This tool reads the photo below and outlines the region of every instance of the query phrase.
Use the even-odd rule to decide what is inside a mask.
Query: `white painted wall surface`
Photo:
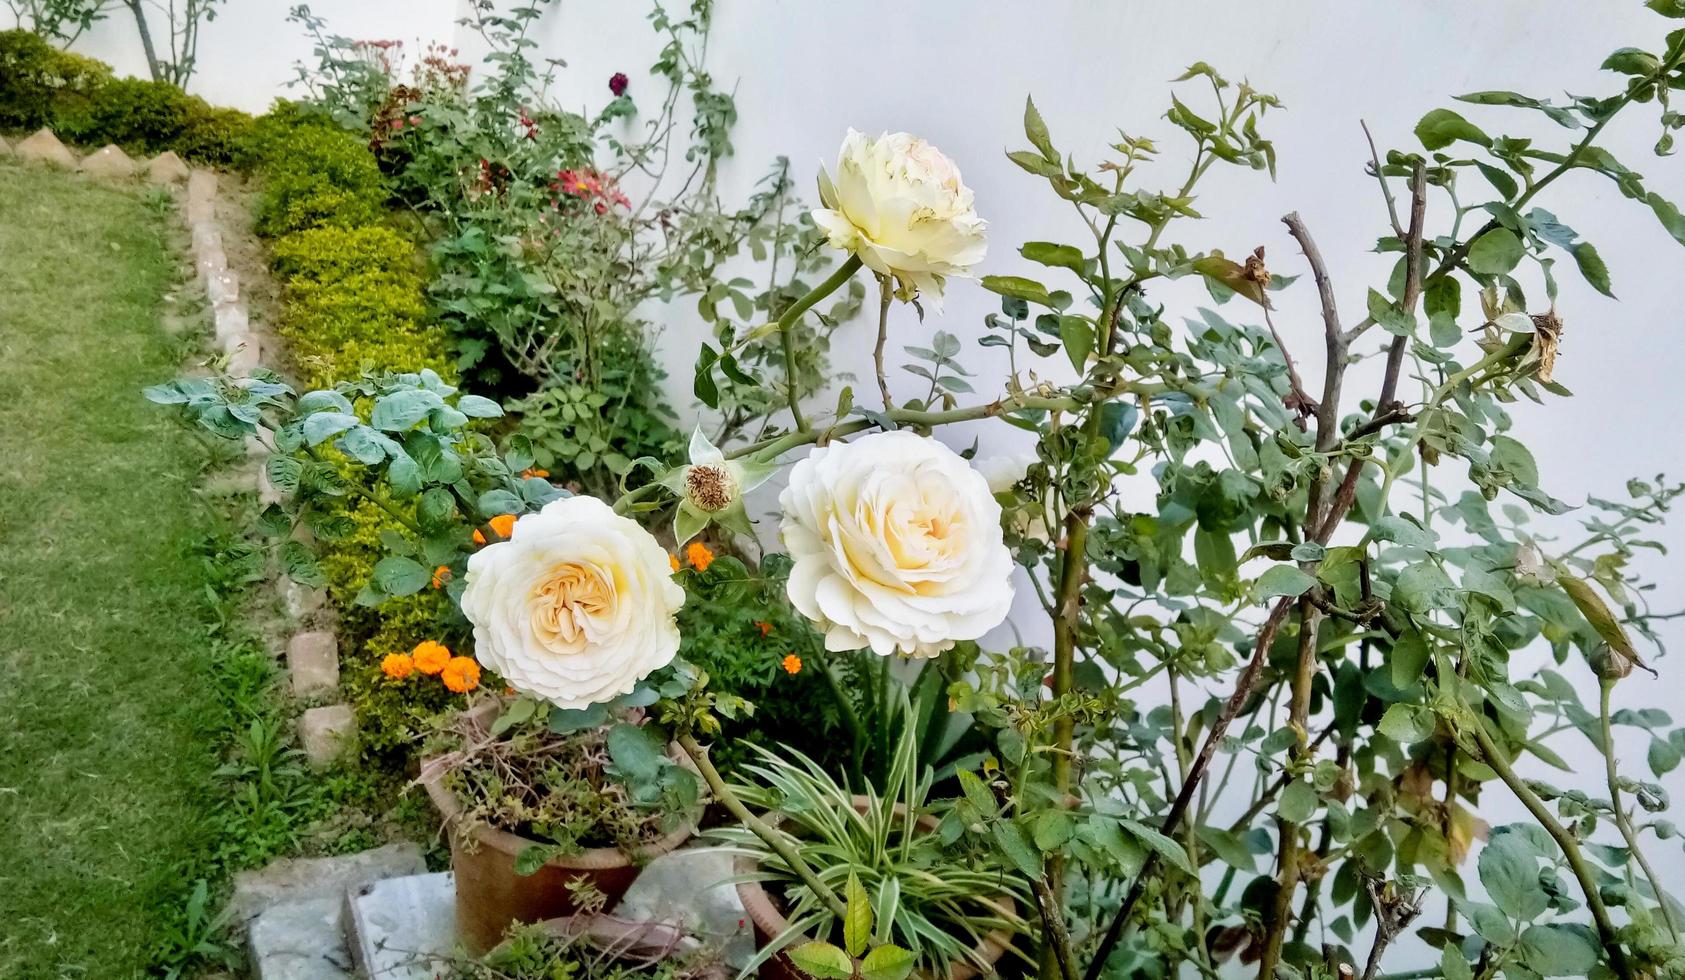
[[[992,233],[986,274],[1034,270],[1015,255],[1018,242],[1050,238],[1087,245],[1068,209],[1004,158],[1003,150],[1020,148],[1022,99],[1033,92],[1060,149],[1093,163],[1118,128],[1160,139],[1164,161],[1154,182],[1174,187],[1187,163],[1187,145],[1162,117],[1170,80],[1197,59],[1279,95],[1288,108],[1265,123],[1279,153],[1279,180],[1238,170],[1213,172],[1198,203],[1210,220],[1177,228],[1175,239],[1237,255],[1264,244],[1273,272],[1307,271],[1278,218],[1292,209],[1302,213],[1327,257],[1347,321],[1361,317],[1366,287],[1384,283],[1393,261],[1368,252],[1386,223],[1358,122],[1366,119],[1383,146],[1415,147],[1409,131],[1424,112],[1467,90],[1513,89],[1545,97],[1609,93],[1619,84],[1596,68],[1605,54],[1622,45],[1657,47],[1668,23],[1634,2],[1567,0],[1426,0],[1405,4],[1331,0],[1126,3],[1061,0],[1033,2],[719,0],[709,66],[725,87],[735,85],[741,117],[726,178],[727,195],[743,195],[776,155],[789,155],[805,189],[847,129],[911,131],[932,140],[960,164]],[[1598,246],[1613,271],[1618,302],[1597,295],[1560,263],[1566,332],[1556,376],[1578,396],[1544,406],[1513,405],[1517,431],[1537,454],[1544,488],[1571,503],[1591,494],[1622,499],[1627,476],[1685,475],[1685,339],[1679,298],[1685,255],[1643,208],[1620,197],[1608,181],[1587,172],[1562,180],[1539,201]],[[611,72],[631,74],[634,96],[657,97],[644,69],[657,51],[640,1],[570,2],[542,26],[543,54],[568,61],[554,94],[564,106],[600,106]],[[234,0],[205,35],[194,90],[217,101],[260,110],[310,47],[285,17],[284,0]],[[447,0],[338,0],[316,4],[335,32],[355,37],[437,38],[473,48],[450,24],[457,12]],[[1610,126],[1605,145],[1670,199],[1685,201],[1685,164],[1649,152],[1656,135],[1653,109],[1640,106]],[[894,314],[896,339],[922,344],[937,327],[973,339],[996,299],[973,285],[954,282],[943,315],[921,324],[904,308]],[[1278,298],[1278,323],[1314,391],[1320,379],[1320,324],[1309,276]],[[701,329],[687,305],[666,315],[662,360],[672,377],[675,402],[689,404],[689,369]],[[1685,659],[1661,659],[1662,681],[1638,678],[1618,688],[1617,703],[1680,709]],[[1471,120],[1561,144],[1567,131],[1513,111],[1467,107]],[[863,321],[841,334],[836,365],[870,391],[869,327]],[[1657,609],[1685,608],[1679,559],[1642,553],[1638,565],[1661,583]],[[126,25],[113,21],[77,48],[138,70]],[[1013,429],[982,425],[943,434],[956,446],[981,438],[984,453],[1017,444]],[[1178,311],[1209,302],[1201,286],[1188,280],[1154,292]],[[1599,792],[1598,759],[1587,749],[1569,757],[1578,773],[1555,778]],[[1494,785],[1482,807],[1495,824],[1523,816],[1501,786]],[[969,347],[965,358],[985,383],[1004,362],[994,351]],[[1030,637],[1044,635],[1033,598],[1021,594],[1013,617]],[[1645,741],[1630,731],[1619,740],[1626,765],[1641,771]],[[1685,872],[1677,844],[1654,849],[1670,881]],[[1685,552],[1685,521],[1655,532],[1675,556]],[[1348,398],[1375,389],[1371,368],[1347,380]],[[1446,230],[1447,208],[1435,198],[1428,215],[1430,233]],[[1565,669],[1594,698],[1596,687],[1583,663]],[[1153,490],[1145,482],[1125,488],[1126,498],[1147,503]],[[1685,773],[1666,779],[1674,799],[1685,800]],[[1666,630],[1675,645],[1685,645],[1685,620]],[[1223,315],[1254,322],[1237,301]],[[896,381],[903,398],[923,389]],[[1437,477],[1450,484],[1455,462]]]

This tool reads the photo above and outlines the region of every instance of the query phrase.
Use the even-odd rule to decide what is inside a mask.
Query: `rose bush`
[[[875,273],[896,278],[903,299],[921,295],[939,305],[947,276],[966,276],[986,256],[986,224],[973,210],[973,192],[964,184],[957,166],[930,143],[905,133],[886,134],[874,139],[850,129],[840,149],[834,177],[822,169],[819,177],[821,202],[826,206],[811,213],[815,224],[827,234],[830,245],[854,254]]]
[[[984,478],[941,442],[909,432],[894,430],[819,449],[795,465],[781,498],[783,540],[794,560],[788,586],[789,600],[824,633],[827,650],[842,651],[870,647],[874,653],[934,656],[960,640],[973,640],[1004,620],[1012,601],[1012,560],[1002,540],[1001,509]]]
[[[563,497],[514,522],[510,540],[491,544],[469,558],[461,608],[473,625],[476,655],[517,689],[565,709],[581,709],[630,692],[637,682],[671,661],[681,643],[674,618],[686,595],[673,580],[669,557],[644,528],[593,497]]]

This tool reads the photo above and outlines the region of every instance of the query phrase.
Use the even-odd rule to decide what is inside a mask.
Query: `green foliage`
[[[962,855],[947,848],[954,838],[936,829],[930,794],[934,774],[919,760],[915,725],[906,724],[892,752],[893,761],[881,794],[870,789],[858,807],[852,794],[815,761],[791,749],[757,750],[757,761],[742,767],[742,775],[755,783],[732,788],[745,802],[780,815],[773,833],[785,836],[829,888],[848,899],[849,915],[836,916],[764,839],[742,827],[721,827],[711,834],[758,862],[754,878],[764,882],[786,917],[810,938],[844,947],[837,952],[862,950],[864,935],[913,951],[918,966],[939,977],[952,965],[970,961],[986,972],[990,965],[976,962],[983,936],[999,930],[1011,936],[1026,925],[1011,909],[1025,898],[1022,885],[1006,872],[1006,866],[985,850]],[[794,931],[760,950],[758,962],[797,938]],[[822,949],[809,949],[818,963],[836,958]],[[884,968],[899,957],[879,953]],[[875,918],[875,930],[855,920]],[[913,710],[903,701],[903,714]]]
[[[23,30],[0,31],[0,129],[31,129],[54,124],[61,114],[85,111],[94,93],[112,79],[109,67],[87,57],[58,50],[37,34]]]
[[[513,925],[502,944],[479,961],[454,960],[444,965],[443,980],[699,980],[718,975],[717,955],[706,949],[692,952],[620,946],[588,936],[574,937],[543,925]]]
[[[280,133],[268,128],[254,136],[253,162],[263,185],[254,223],[260,235],[272,237],[316,227],[354,228],[381,222],[388,195],[384,180],[365,143],[352,134],[317,125],[286,126]]]
[[[65,141],[95,147],[115,143],[131,153],[151,155],[170,149],[187,159],[211,165],[225,165],[232,161],[253,120],[238,110],[215,107],[167,82],[113,77],[109,68],[90,59],[50,48],[32,34],[14,31],[0,34],[0,128],[50,126]]]

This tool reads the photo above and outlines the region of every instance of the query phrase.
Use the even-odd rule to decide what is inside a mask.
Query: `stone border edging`
[[[248,377],[258,368],[263,348],[242,298],[239,278],[230,268],[223,246],[223,229],[216,217],[218,176],[214,171],[195,168],[187,175],[182,214],[191,236],[195,273],[212,309],[216,343],[227,360],[227,372],[234,377]],[[336,635],[331,630],[306,630],[294,633],[287,642],[285,655],[290,691],[298,699],[336,701],[339,693],[339,661]],[[355,715],[351,708],[341,702],[307,707],[297,719],[298,738],[309,763],[318,769],[332,764],[355,737]],[[325,604],[320,589],[308,589],[286,578],[281,591],[290,618],[296,623],[310,617]],[[262,506],[281,501],[281,493],[270,481],[265,467],[257,466],[254,487]],[[268,452],[260,443],[247,440],[247,456],[264,458]]]

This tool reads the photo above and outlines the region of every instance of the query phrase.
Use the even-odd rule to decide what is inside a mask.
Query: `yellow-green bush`
[[[368,226],[350,229],[319,228],[301,231],[277,240],[272,247],[272,266],[277,275],[292,282],[303,280],[321,283],[338,282],[354,275],[374,269],[409,271],[415,267],[415,249],[412,243],[399,233],[383,226]]]
[[[365,142],[351,133],[307,124],[289,126],[283,133],[264,133],[257,170],[264,186],[256,210],[256,228],[260,235],[276,236],[315,227],[352,228],[381,223],[388,195],[385,180]]]
[[[256,217],[259,234],[272,237],[272,265],[283,286],[279,328],[304,387],[320,389],[366,371],[412,372],[427,368],[452,376],[442,331],[430,322],[413,243],[385,224],[388,189],[365,142],[284,101],[249,129],[237,159],[251,167],[262,184]],[[423,639],[446,640],[456,612],[443,590],[428,589],[369,608],[354,602],[384,552],[381,531],[404,533],[403,525],[380,507],[365,500],[347,499],[343,508],[353,530],[325,547],[320,560],[338,615],[349,701],[358,712],[362,743],[368,751],[385,754],[410,745],[430,715],[462,700],[430,676],[396,681],[382,675],[379,664],[386,654],[408,651]]]

